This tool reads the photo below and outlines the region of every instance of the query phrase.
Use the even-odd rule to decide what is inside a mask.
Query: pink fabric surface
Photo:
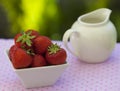
[[[18,77],[12,69],[11,65],[9,64],[8,59],[6,52],[6,50],[10,48],[11,45],[13,45],[13,40],[11,39],[0,39],[0,91],[120,91],[120,44],[116,44],[116,46],[112,54],[109,58],[109,59],[102,63],[96,64],[88,64],[80,61],[73,55],[66,50],[68,55],[67,60],[67,61],[69,64],[69,66],[60,77],[54,85],[46,87],[34,88],[30,89],[26,89],[22,84]],[[54,42],[59,44],[60,46],[64,48],[62,42],[58,41],[54,41]]]

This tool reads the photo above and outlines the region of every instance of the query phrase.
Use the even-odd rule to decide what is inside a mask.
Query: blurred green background
[[[26,31],[28,29],[34,29],[38,31],[39,31],[40,34],[45,35],[49,37],[53,40],[62,40],[62,37],[65,31],[70,28],[73,23],[75,22],[78,17],[86,13],[99,8],[108,8],[112,10],[111,19],[111,20],[114,24],[116,27],[118,36],[117,41],[120,42],[120,1],[118,0],[0,0],[0,38],[13,38],[15,35],[16,34],[22,31]]]

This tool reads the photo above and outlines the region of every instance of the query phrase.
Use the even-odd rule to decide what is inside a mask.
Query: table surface
[[[60,77],[54,85],[48,87],[44,87],[28,89],[24,88],[24,87],[18,77],[12,69],[11,65],[9,64],[8,59],[6,52],[6,50],[10,48],[10,46],[14,44],[14,41],[11,39],[0,39],[0,91],[120,91],[120,44],[116,44],[116,46],[112,54],[108,60],[102,63],[96,64],[88,64],[80,61],[73,55],[66,50],[68,55],[67,60],[67,61],[69,64],[69,66]],[[62,46],[64,49],[62,42],[58,41],[52,41]]]

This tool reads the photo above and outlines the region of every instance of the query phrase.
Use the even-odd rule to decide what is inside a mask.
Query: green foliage
[[[79,16],[86,13],[99,8],[105,8],[103,7],[109,8],[113,10],[113,12],[111,16],[111,20],[115,25],[117,30],[118,38],[118,42],[120,42],[120,26],[119,28],[120,20],[119,1],[113,0],[72,0],[0,0],[0,10],[1,12],[1,8],[5,13],[0,14],[1,15],[0,18],[2,20],[7,20],[5,21],[6,23],[6,28],[0,28],[0,31],[3,31],[5,32],[1,32],[4,34],[0,34],[0,36],[7,38],[11,37],[12,39],[15,35],[15,34],[21,31],[25,31],[28,29],[35,29],[39,31],[40,33],[49,37],[52,39],[57,40],[61,40],[63,35],[66,30],[70,28],[72,24],[76,21]],[[1,20],[0,23],[0,24],[3,23]],[[8,18],[5,18],[6,17]],[[5,31],[4,30],[7,30]]]
[[[21,28],[19,24],[19,17],[23,16],[22,15],[22,11],[20,6],[21,2],[21,0],[5,0],[7,1],[3,0],[0,0],[0,4],[4,9],[7,15],[9,24],[10,24],[8,29],[9,35],[10,36],[12,36],[21,30]]]

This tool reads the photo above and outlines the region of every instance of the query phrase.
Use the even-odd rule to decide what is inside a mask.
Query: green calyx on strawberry
[[[48,45],[48,50],[49,54],[53,54],[57,53],[60,49],[60,46],[57,45],[57,43],[53,44],[52,43],[49,47]]]
[[[32,46],[32,41],[31,40],[36,37],[34,36],[30,36],[31,32],[27,32],[29,33],[24,33],[20,36],[18,38],[16,41],[17,42],[21,42],[22,44],[26,44],[28,46]]]
[[[27,49],[26,52],[27,54],[31,55],[35,55],[34,51],[31,49]]]

